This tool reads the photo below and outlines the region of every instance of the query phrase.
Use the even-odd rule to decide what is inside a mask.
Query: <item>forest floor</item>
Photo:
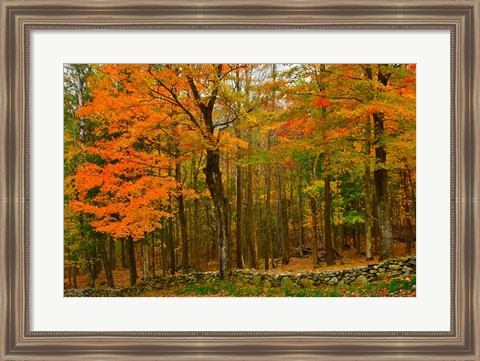
[[[310,288],[297,288],[287,289],[279,287],[267,287],[263,285],[257,285],[236,280],[215,281],[199,284],[177,285],[162,289],[158,289],[144,292],[139,296],[144,297],[416,297],[416,277],[403,275],[392,279],[387,278],[374,281],[368,284],[357,286],[330,286],[326,285],[314,286]]]
[[[340,252],[342,258],[336,260],[336,264],[327,267],[323,259],[319,267],[313,268],[313,258],[312,254],[301,257],[291,257],[288,264],[282,264],[282,260],[276,260],[276,267],[268,270],[269,273],[280,273],[289,272],[293,274],[298,274],[308,271],[318,271],[342,269],[357,267],[379,262],[377,256],[371,261],[366,261],[364,255],[356,255],[354,248]],[[221,285],[213,285],[211,290],[197,290],[179,287],[178,289],[166,292],[176,292],[180,295],[187,296],[191,295],[196,296],[201,296],[202,292],[209,296],[214,287],[218,294],[227,296],[233,292],[230,296],[234,296],[239,285],[234,283],[226,285],[224,290]],[[130,287],[129,274],[129,269],[116,268],[113,272],[114,282],[116,288]],[[89,274],[77,275],[77,288],[89,288]],[[405,243],[394,243],[395,257],[402,257],[406,256],[406,247]],[[365,292],[369,292],[370,296],[381,295],[386,292],[381,287],[383,281],[378,283],[378,289],[373,286],[365,288]],[[95,288],[107,288],[106,276],[104,270],[99,274],[95,284]],[[411,292],[415,292],[414,286],[415,282],[414,278],[408,278],[406,284],[411,285],[405,289]],[[65,289],[72,289],[74,285],[68,285],[68,279],[64,278]],[[260,293],[261,296],[263,291],[257,289],[251,289],[244,292]],[[332,293],[336,294],[339,290],[333,291],[327,287],[322,292]],[[138,269],[139,275],[138,282],[142,282],[142,273],[140,265]],[[259,262],[259,266],[258,270],[263,271],[265,270],[263,262]],[[361,295],[362,291],[358,289],[350,291],[355,297],[355,290]],[[211,264],[211,271],[216,271],[216,264]],[[162,270],[157,270],[156,275],[158,276],[162,275]],[[274,289],[267,291],[274,295],[275,291]],[[401,286],[397,291],[404,290]],[[412,255],[416,252],[413,250]]]

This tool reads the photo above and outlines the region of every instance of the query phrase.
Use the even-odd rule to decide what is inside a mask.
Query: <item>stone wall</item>
[[[259,285],[263,283],[265,286],[276,287],[282,286],[282,281],[289,282],[284,279],[290,279],[295,284],[302,287],[309,287],[319,285],[348,285],[356,281],[363,283],[367,283],[373,280],[386,277],[395,277],[404,274],[412,274],[416,272],[416,256],[413,257],[386,261],[386,262],[347,269],[316,272],[311,271],[300,274],[283,273],[277,274],[239,270],[233,270],[232,275],[236,278],[244,279],[244,281]]]
[[[299,274],[294,274],[287,272],[278,274],[268,273],[252,270],[235,270],[231,271],[231,277],[247,283],[268,287],[280,287],[284,288],[303,287],[307,288],[320,285],[362,285],[381,278],[412,274],[416,273],[416,256],[386,261],[379,264],[373,264],[347,269],[315,272],[310,271]],[[158,277],[131,287],[120,289],[80,289],[68,290],[64,292],[65,297],[128,297],[137,296],[144,292],[164,288],[169,286],[201,283],[214,281],[219,279],[219,272],[200,272],[181,275]]]

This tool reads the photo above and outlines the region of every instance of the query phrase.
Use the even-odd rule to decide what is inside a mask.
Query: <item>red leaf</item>
[[[322,106],[326,106],[328,105],[325,99],[321,98],[319,98],[314,101],[314,105],[318,107]]]

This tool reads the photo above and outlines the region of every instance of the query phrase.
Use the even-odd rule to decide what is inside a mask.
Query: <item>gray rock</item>
[[[369,283],[368,279],[365,276],[361,275],[360,274],[351,284],[351,285],[356,287],[363,286]]]
[[[328,283],[330,285],[337,285],[339,281],[338,280],[336,277],[332,277]]]
[[[286,291],[291,291],[291,290],[296,288],[296,286],[294,282],[288,277],[283,277],[281,281],[281,288],[285,290]]]
[[[392,270],[400,270],[402,267],[398,265],[393,264],[388,266],[390,267],[389,268]]]
[[[262,276],[257,274],[252,277],[253,284],[254,283],[256,285],[260,285],[262,281]]]
[[[271,288],[272,286],[271,282],[267,280],[265,280],[263,284],[265,288]]]
[[[305,288],[313,288],[314,285],[312,280],[308,278],[302,278],[301,281],[302,286]]]

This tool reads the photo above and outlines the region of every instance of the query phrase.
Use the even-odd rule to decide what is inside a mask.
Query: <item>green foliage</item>
[[[202,284],[190,284],[174,291],[174,294],[180,296],[220,296],[218,295],[229,297],[229,296],[246,297],[250,297],[261,296],[263,289],[259,287],[229,280],[224,281],[216,280],[211,282],[207,282]]]
[[[289,290],[285,290],[278,287],[268,287],[227,279],[223,281],[217,280],[199,284],[191,284],[180,286],[167,287],[161,290],[153,292],[149,291],[147,296],[183,296],[188,297],[197,296],[205,296],[210,297],[214,296],[233,297],[411,297],[416,295],[416,276],[401,276],[393,279],[387,278],[376,281],[360,287],[346,286],[329,286],[323,285],[310,288],[302,288],[300,287]]]

